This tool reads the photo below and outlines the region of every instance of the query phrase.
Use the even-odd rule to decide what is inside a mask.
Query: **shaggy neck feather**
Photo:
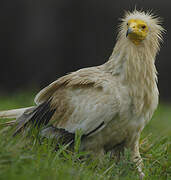
[[[138,46],[135,45],[127,39],[125,38],[120,38],[117,42],[113,52],[109,60],[105,65],[105,69],[113,75],[115,76],[119,76],[124,84],[128,87],[130,96],[131,96],[133,101],[133,105],[135,106],[135,112],[138,116],[145,112],[152,106],[152,99],[157,96],[158,96],[158,92],[156,82],[157,80],[155,64],[155,59],[156,53],[158,49],[158,46],[154,46],[154,41],[153,44],[150,41],[142,42],[142,44]],[[158,45],[157,41],[155,45]]]

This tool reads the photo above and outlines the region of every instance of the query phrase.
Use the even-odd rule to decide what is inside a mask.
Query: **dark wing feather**
[[[22,128],[26,126],[29,122],[33,123],[34,127],[37,126],[39,127],[41,125],[47,125],[49,121],[53,115],[55,111],[54,109],[51,109],[50,104],[50,100],[45,102],[44,102],[36,107],[34,107],[30,109],[25,111],[17,120],[17,124],[14,134],[14,136],[21,131]]]

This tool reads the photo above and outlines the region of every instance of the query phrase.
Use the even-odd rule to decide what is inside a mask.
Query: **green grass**
[[[0,129],[0,180],[28,180],[45,180],[49,179],[66,180],[98,180],[102,179],[107,180],[117,179],[125,180],[129,179],[131,180],[138,179],[138,175],[134,169],[132,164],[129,160],[129,151],[126,151],[124,159],[119,162],[119,164],[115,164],[113,160],[109,158],[109,153],[102,160],[93,160],[90,158],[79,159],[83,152],[78,152],[79,141],[76,142],[74,153],[67,150],[65,146],[61,146],[58,151],[54,151],[54,146],[52,141],[43,140],[33,137],[34,133],[30,138],[26,138],[21,135],[12,139],[11,135],[11,131],[10,127],[7,131],[3,131],[2,126]],[[144,161],[144,170],[147,180],[160,180],[171,179],[171,106],[162,104],[159,107],[149,124],[145,128],[141,136],[140,145],[141,143],[140,151]],[[33,105],[33,98],[36,93],[19,93],[11,96],[3,95],[0,96],[0,110],[24,107]]]

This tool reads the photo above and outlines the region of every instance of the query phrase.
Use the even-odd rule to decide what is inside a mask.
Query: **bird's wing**
[[[82,129],[83,134],[88,135],[96,132],[105,127],[108,122],[113,119],[117,112],[119,103],[117,97],[111,93],[115,91],[112,86],[112,76],[102,71],[97,67],[95,68],[88,68],[80,70],[65,76],[59,79],[44,89],[37,95],[35,100],[38,104],[43,102],[50,98],[51,100],[51,108],[55,109],[55,113],[50,121],[55,127],[64,129],[73,134],[76,130]]]
[[[97,87],[97,88],[102,86],[102,81],[104,84],[105,80],[106,82],[110,80],[111,80],[111,75],[106,73],[101,70],[100,66],[98,67],[84,68],[77,71],[71,73],[60,78],[53,82],[49,85],[40,91],[36,96],[34,100],[37,105],[42,103],[49,99],[54,93],[55,92],[62,87],[68,88],[68,87],[84,85],[92,85],[93,87]]]

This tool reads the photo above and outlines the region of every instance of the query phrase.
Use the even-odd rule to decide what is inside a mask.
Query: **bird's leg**
[[[144,175],[145,176],[142,170],[143,166],[143,162],[139,152],[138,142],[136,147],[135,145],[135,149],[131,152],[131,159],[135,164],[139,174],[141,180],[142,178],[143,180]]]
[[[129,149],[131,152],[131,160],[134,164],[135,163],[137,169],[141,180],[143,179],[145,175],[144,174],[142,170],[143,166],[143,162],[141,156],[139,152],[139,135],[135,136],[137,137],[131,138],[131,141],[128,141],[128,142],[125,147]]]

